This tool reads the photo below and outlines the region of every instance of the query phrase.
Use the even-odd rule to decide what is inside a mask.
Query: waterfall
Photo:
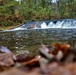
[[[53,21],[52,20],[49,20],[49,21],[33,21],[33,22],[27,22],[24,24],[18,27],[13,29],[15,29],[7,30],[7,31],[15,31],[15,30],[28,30],[28,29],[48,29],[48,28],[61,28],[61,29],[65,29],[68,28],[68,29],[76,28],[76,19],[62,19],[62,20],[53,20]],[[6,30],[5,31],[6,31]]]

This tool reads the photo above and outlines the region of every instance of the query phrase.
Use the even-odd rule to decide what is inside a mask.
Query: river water
[[[9,30],[5,30],[0,32],[0,46],[5,46],[11,50],[15,53],[20,53],[18,52],[26,51],[28,54],[27,50],[28,51],[32,54],[32,53],[36,53],[36,51],[42,42],[43,43],[47,45],[50,45],[52,42],[69,43],[72,47],[76,49],[76,28],[70,28],[72,27],[68,28],[57,28],[59,27],[55,28],[57,27],[49,28],[38,28],[26,29],[26,25],[25,24],[25,29],[17,29],[20,28],[24,28],[23,25],[21,26],[20,27]],[[63,22],[62,20],[61,23]],[[29,25],[28,23],[27,25]],[[74,24],[73,26],[75,26]]]

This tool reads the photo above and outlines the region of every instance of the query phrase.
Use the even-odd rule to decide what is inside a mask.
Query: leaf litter
[[[24,54],[15,55],[7,48],[3,46],[0,46],[0,75],[76,75],[76,50],[70,48],[72,47],[68,44],[53,43],[49,46],[51,47],[45,46],[47,45],[41,44],[40,47],[36,50],[40,53],[37,55],[29,55],[24,53]]]

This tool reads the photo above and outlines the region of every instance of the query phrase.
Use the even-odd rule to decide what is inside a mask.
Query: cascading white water
[[[74,21],[58,21],[56,22],[57,23],[51,22],[47,25],[44,21],[41,25],[41,28],[76,28],[76,20]]]
[[[55,28],[61,28],[63,23],[64,23],[64,21],[60,22],[61,21],[57,21],[57,23],[50,22],[48,25],[48,27]]]
[[[60,28],[64,29],[65,28],[69,29],[72,28],[76,28],[76,19],[62,19],[64,20],[59,20],[49,21],[47,24],[47,21],[43,21],[33,22],[28,22],[24,24],[23,25],[16,28],[10,30],[15,30],[13,31],[18,30],[23,30],[27,29],[25,30],[30,29],[42,29],[55,28]]]
[[[62,28],[76,28],[76,20],[72,21],[67,21],[62,24]]]

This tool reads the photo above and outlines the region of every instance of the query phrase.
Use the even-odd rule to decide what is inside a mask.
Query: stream
[[[43,43],[46,45],[51,45],[52,42],[68,43],[75,49],[76,49],[76,19],[63,19],[61,20],[57,20],[51,21],[53,20],[45,21],[29,22],[27,22],[24,24],[16,28],[10,30],[6,30],[0,31],[0,46],[4,46],[8,48],[12,51],[17,54],[20,53],[24,52],[30,54],[28,53],[32,54],[36,54],[37,51],[36,51],[42,42]],[[28,25],[29,27],[32,23],[33,25],[34,26],[28,29]]]

